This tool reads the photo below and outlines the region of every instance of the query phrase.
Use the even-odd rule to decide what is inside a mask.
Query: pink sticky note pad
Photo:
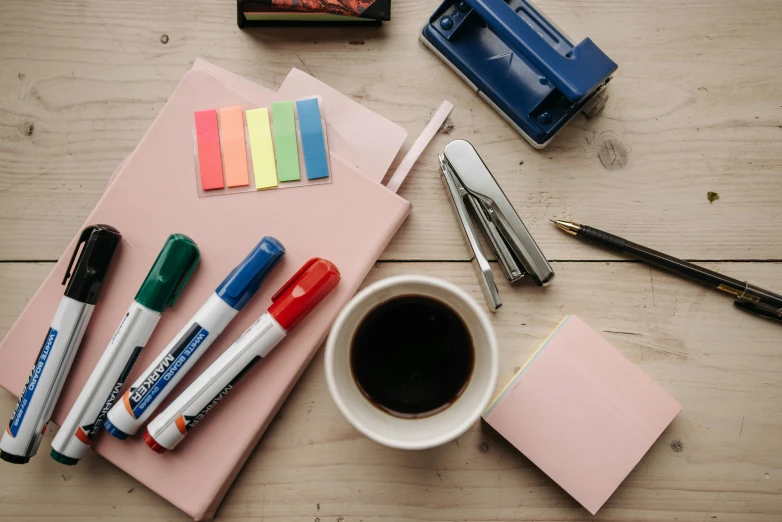
[[[557,328],[486,410],[482,418],[594,515],[632,470],[682,408],[680,404],[602,337],[575,315],[569,315]]]

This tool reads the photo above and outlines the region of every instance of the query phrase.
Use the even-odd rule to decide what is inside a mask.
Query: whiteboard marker
[[[51,457],[62,464],[75,465],[84,456],[104,422],[107,413],[119,396],[123,386],[137,359],[156,327],[164,310],[174,304],[199,262],[199,251],[196,244],[187,236],[173,233],[168,238],[148,274],[89,378],[52,442]]]
[[[339,282],[340,274],[336,266],[324,259],[312,258],[273,297],[269,310],[255,322],[160,414],[149,424],[143,440],[155,451],[159,453],[174,449],[204,417],[236,384],[254,365],[268,354],[298,322],[320,303]]]
[[[114,406],[109,411],[104,426],[107,432],[120,439],[135,434],[142,425],[256,292],[261,282],[282,258],[285,252],[281,242],[271,237],[264,237],[254,249],[229,275],[177,335]]]
[[[23,464],[36,454],[39,445],[91,316],[114,253],[121,240],[121,234],[112,227],[105,225],[95,225],[84,228],[75,247],[62,284],[70,278],[63,297],[59,305],[8,426],[0,442],[0,458],[10,463]],[[74,260],[80,250],[81,254],[74,268]]]

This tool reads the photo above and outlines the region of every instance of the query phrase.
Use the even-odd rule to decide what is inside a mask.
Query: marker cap
[[[340,272],[334,264],[322,258],[311,258],[272,298],[272,304],[267,311],[285,331],[289,331],[321,301],[338,283],[341,277]]]
[[[195,242],[187,236],[180,234],[171,234],[168,238],[135,297],[136,301],[145,307],[160,313],[168,306],[172,306],[180,295],[196,267],[200,258],[199,250]]]
[[[65,296],[87,304],[95,305],[114,253],[121,240],[121,235],[117,229],[107,225],[92,225],[84,229],[75,247],[62,284],[68,283],[65,292]],[[75,264],[76,255],[81,249],[81,254]]]
[[[235,268],[231,272],[216,290],[216,294],[230,306],[238,311],[242,309],[259,288],[261,282],[284,256],[285,250],[282,244],[275,238],[266,235],[258,244],[248,256]]]

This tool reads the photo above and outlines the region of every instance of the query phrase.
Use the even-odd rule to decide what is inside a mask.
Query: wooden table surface
[[[504,440],[480,423],[452,444],[425,452],[403,452],[380,447],[361,436],[341,417],[326,391],[322,354],[317,356],[244,467],[217,514],[217,519],[314,522],[417,521],[775,521],[782,520],[782,327],[734,310],[729,298],[567,237],[548,223],[549,218],[572,218],[772,289],[782,289],[782,14],[776,1],[694,0],[539,0],[540,7],[576,40],[589,36],[619,64],[605,111],[592,121],[579,117],[544,151],[535,151],[416,39],[419,28],[437,6],[437,0],[394,0],[393,21],[382,28],[237,29],[233,1],[82,0],[73,2],[4,0],[0,7],[0,335],[5,334],[99,198],[114,167],[131,152],[194,59],[199,57],[275,88],[293,66],[303,69],[405,127],[413,140],[443,98],[456,104],[448,126],[438,135],[399,193],[413,203],[413,212],[366,281],[397,274],[428,273],[453,281],[481,300],[468,255],[438,177],[435,153],[451,139],[466,138],[476,146],[557,271],[557,279],[545,290],[526,282],[512,289],[499,278],[504,307],[493,318],[501,344],[500,385],[505,383],[565,314],[576,312],[682,403],[684,409],[595,518],[590,515]],[[0,464],[0,519],[40,520],[58,516],[68,520],[175,520],[186,516],[92,453],[76,467],[61,466],[42,453],[25,467]],[[0,413],[10,416],[15,400],[0,391]],[[707,192],[720,194],[710,203]]]

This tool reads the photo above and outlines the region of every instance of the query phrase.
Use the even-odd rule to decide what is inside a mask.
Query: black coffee
[[[351,365],[353,377],[366,397],[383,410],[400,417],[421,417],[437,413],[451,404],[463,391],[473,371],[474,351],[472,339],[466,325],[452,309],[437,300],[421,296],[403,296],[378,306],[367,315],[357,329],[351,348]]]

